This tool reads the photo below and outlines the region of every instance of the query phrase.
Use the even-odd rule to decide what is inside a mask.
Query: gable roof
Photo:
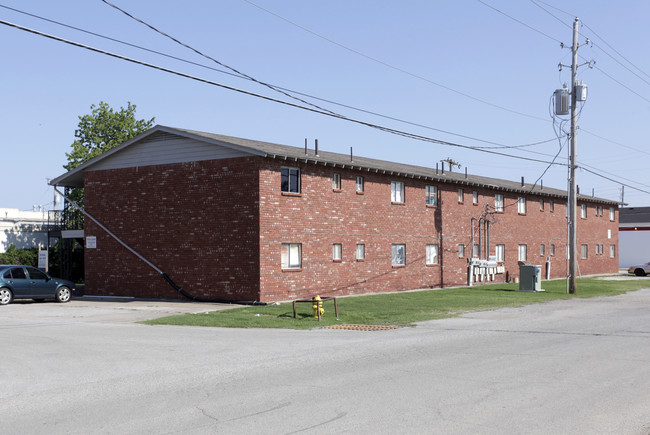
[[[482,188],[487,188],[499,191],[538,195],[563,199],[567,199],[567,192],[563,190],[511,181],[456,172],[446,172],[437,169],[324,151],[319,151],[317,155],[314,150],[241,138],[157,125],[144,133],[86,162],[74,169],[50,181],[51,185],[74,187],[83,187],[83,173],[88,171],[119,167],[144,166],[155,164],[215,159],[218,151],[226,150],[234,155],[250,155],[281,160],[325,165],[411,178]],[[123,157],[129,153],[133,154],[136,147],[163,135],[170,137],[183,138],[202,145],[200,152],[193,155],[187,153],[182,149],[176,149],[164,159],[150,162],[132,160],[130,164],[124,161]],[[577,200],[614,205],[616,201],[584,195],[579,195]]]

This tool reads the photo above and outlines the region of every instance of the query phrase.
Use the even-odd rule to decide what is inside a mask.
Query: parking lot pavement
[[[37,321],[71,323],[130,323],[148,320],[166,316],[191,313],[200,313],[228,309],[237,307],[240,305],[211,303],[189,302],[174,300],[153,300],[117,297],[103,297],[85,296],[80,298],[75,298],[67,303],[58,303],[53,301],[41,302],[36,302],[29,300],[17,300],[8,305],[0,307],[2,318],[6,321],[10,321],[22,324]]]

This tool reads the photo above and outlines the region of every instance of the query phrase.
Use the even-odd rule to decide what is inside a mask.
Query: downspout
[[[191,300],[199,302],[224,303],[233,304],[260,305],[266,305],[266,303],[255,301],[233,301],[221,299],[204,298],[193,295],[184,290],[179,286],[162,270],[119,238],[100,222],[67,196],[61,192],[53,185],[55,191],[58,193],[76,209],[80,211],[83,215],[87,217],[114,239],[129,251],[161,275],[169,285],[185,297]]]

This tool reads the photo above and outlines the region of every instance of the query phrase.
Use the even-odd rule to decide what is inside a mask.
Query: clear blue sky
[[[558,63],[571,64],[570,49],[560,47],[559,40],[570,46],[574,16],[581,18],[581,44],[587,36],[597,44],[581,46],[580,63],[594,59],[596,68],[580,67],[578,75],[588,86],[588,99],[582,108],[577,139],[579,164],[617,181],[610,181],[581,170],[577,172],[580,191],[618,201],[622,182],[650,192],[648,135],[650,110],[649,1],[641,0],[613,2],[601,0],[529,1],[483,0],[502,14],[478,1],[302,1],[238,0],[177,2],[169,0],[129,2],[114,0],[115,4],[208,55],[259,80],[324,99],[429,127],[423,128],[320,101],[309,101],[345,116],[425,136],[471,146],[495,146],[456,134],[504,145],[523,145],[556,138],[548,107],[553,91],[570,81],[570,67],[558,72]],[[321,149],[348,154],[351,145],[357,155],[433,167],[441,160],[450,157],[476,175],[534,182],[548,165],[465,149],[422,142],[259,99],[143,67],[0,25],[2,102],[0,106],[3,186],[0,207],[30,209],[35,204],[52,208],[52,189],[45,180],[61,175],[80,115],[91,113],[90,105],[105,101],[115,108],[135,103],[139,119],[155,117],[158,124],[298,146],[318,138]],[[99,0],[0,0],[2,5],[220,69],[224,69],[152,31]],[[199,77],[285,100],[284,96],[249,81],[132,48],[2,8],[0,19]],[[548,161],[560,150],[558,140],[521,149],[503,149],[498,151]],[[550,168],[543,177],[543,185],[565,189],[567,170],[563,166]],[[631,206],[650,206],[650,194],[625,187],[625,201]],[[556,161],[566,162],[566,145]]]

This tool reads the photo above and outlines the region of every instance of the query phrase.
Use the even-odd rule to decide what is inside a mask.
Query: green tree
[[[38,252],[37,248],[23,249],[17,249],[15,245],[11,244],[4,253],[0,253],[0,264],[9,264],[24,265],[37,266],[38,260]]]
[[[72,151],[66,154],[69,162],[63,167],[67,170],[72,170],[87,161],[119,145],[151,128],[154,124],[155,118],[148,120],[141,119],[137,120],[135,114],[136,106],[128,102],[128,108],[121,107],[119,111],[114,111],[106,102],[100,102],[98,106],[91,105],[92,113],[79,117],[78,127],[75,131],[75,142],[71,145]]]
[[[151,128],[154,124],[155,118],[148,120],[142,119],[136,120],[136,106],[128,102],[128,108],[121,107],[119,111],[115,111],[105,102],[100,102],[99,105],[91,105],[91,113],[80,117],[78,127],[75,131],[75,140],[71,146],[72,150],[66,154],[68,162],[64,167],[68,171],[73,169],[85,162],[121,144]],[[75,188],[68,192],[71,199],[79,204],[83,204],[83,188]]]

